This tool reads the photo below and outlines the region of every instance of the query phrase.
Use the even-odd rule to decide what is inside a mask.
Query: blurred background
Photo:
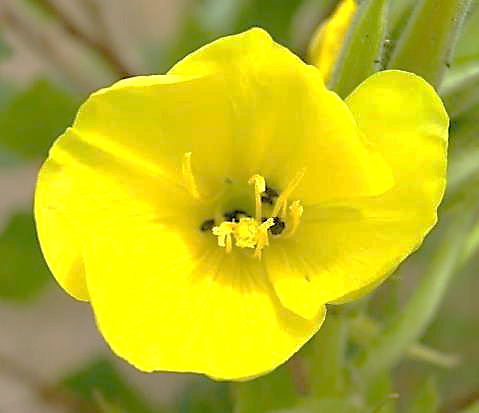
[[[164,409],[185,412],[227,412],[232,410],[228,385],[196,376],[173,374],[142,374],[113,356],[96,330],[90,307],[71,299],[57,286],[45,265],[36,242],[31,208],[36,175],[40,164],[55,137],[70,124],[80,102],[94,90],[130,75],[164,72],[183,56],[212,39],[257,25],[267,29],[275,39],[304,57],[307,43],[317,25],[332,12],[337,2],[333,0],[114,0],[0,0],[0,412],[20,413],[114,411],[119,412],[160,412]],[[454,412],[479,398],[479,299],[478,257],[473,238],[467,263],[457,270],[434,321],[427,330],[421,342],[394,371],[392,389],[401,396],[399,402],[405,404],[418,387],[439,394],[441,412]],[[443,211],[461,208],[463,200],[479,199],[479,117],[479,7],[474,3],[468,16],[442,90],[453,90],[459,77],[476,76],[475,89],[470,89],[466,106],[454,106],[451,149],[454,162],[454,191],[448,194]],[[441,224],[423,247],[364,304],[378,321],[387,322],[388,314],[402,305],[414,289],[423,268],[436,255]],[[398,0],[391,3],[389,48],[402,27],[415,1]]]

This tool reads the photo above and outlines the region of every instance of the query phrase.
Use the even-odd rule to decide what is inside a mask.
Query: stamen
[[[272,213],[273,216],[279,216],[284,219],[286,217],[287,207],[287,202],[288,198],[291,194],[296,188],[299,184],[305,173],[305,168],[302,168],[296,175],[288,184],[285,189],[281,194],[278,199]]]
[[[290,208],[291,222],[289,223],[287,231],[283,234],[283,237],[287,238],[292,236],[295,232],[300,223],[301,217],[303,213],[303,208],[301,205],[299,200],[295,200],[290,206]]]
[[[256,248],[255,252],[255,256],[261,259],[262,251],[264,247],[269,245],[268,233],[268,229],[273,226],[275,222],[273,218],[269,218],[259,226],[258,231]]]
[[[214,219],[207,219],[201,223],[200,228],[199,226],[200,231],[205,232],[211,230],[215,226],[215,222]]]
[[[254,175],[248,181],[249,185],[254,183],[255,187],[255,206],[256,210],[255,212],[256,222],[261,223],[262,214],[261,213],[262,204],[261,195],[265,192],[266,188],[265,179],[260,175]]]
[[[184,155],[182,166],[182,171],[185,182],[186,187],[191,196],[199,201],[200,196],[196,182],[192,169],[191,160],[192,153],[187,151]]]
[[[256,210],[254,219],[246,215],[244,211],[237,209],[223,213],[226,220],[219,225],[212,228],[212,233],[218,237],[218,246],[225,247],[228,254],[232,249],[232,238],[235,237],[235,245],[242,248],[254,248],[256,257],[261,258],[263,248],[269,244],[269,231],[276,237],[282,236],[289,237],[294,233],[299,225],[301,217],[303,213],[303,208],[299,201],[292,202],[289,208],[289,217],[286,227],[285,220],[287,213],[287,208],[288,198],[297,187],[304,175],[305,169],[299,171],[279,197],[274,207],[272,217],[266,218],[261,217],[263,197],[267,187],[264,178],[259,175],[253,175],[247,183],[255,185],[255,202]],[[191,154],[185,154],[185,170],[191,171],[190,158]],[[281,215],[277,214],[281,211]]]
[[[227,252],[230,252],[232,248],[232,236],[234,236],[236,241],[236,246],[243,248],[255,248],[255,256],[261,258],[261,250],[269,244],[268,239],[268,229],[275,224],[274,218],[269,218],[260,225],[255,219],[244,217],[240,219],[239,223],[226,221],[217,226],[212,229],[213,234],[218,236],[218,246],[225,247]]]
[[[232,250],[232,234],[234,233],[235,227],[238,224],[231,222],[225,222],[218,226],[213,227],[212,231],[214,235],[218,236],[218,245],[225,248],[228,253]]]

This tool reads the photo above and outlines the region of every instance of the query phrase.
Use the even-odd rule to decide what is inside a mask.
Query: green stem
[[[325,324],[317,335],[313,340],[312,357],[310,363],[310,387],[312,396],[318,398],[327,397],[332,398],[339,397],[344,394],[345,380],[344,374],[345,366],[345,359],[347,339],[347,335],[349,328],[347,318],[340,314],[333,314],[328,314]]]
[[[359,356],[356,363],[359,375],[362,380],[367,380],[371,379],[383,370],[393,367],[407,351],[410,346],[420,338],[432,320],[446,292],[459,260],[462,256],[465,235],[470,224],[471,213],[463,211],[461,215],[450,221],[442,236],[441,243],[435,252],[423,277],[406,306],[391,323],[382,332]]]
[[[479,101],[479,72],[477,72],[464,78],[461,82],[446,90],[442,91],[442,95],[448,112],[451,118],[456,118],[473,108]]]
[[[389,2],[389,0],[365,0],[360,6],[347,34],[338,59],[333,70],[330,86],[334,90],[343,98],[347,96],[363,81],[380,68],[383,49],[383,45],[386,27],[386,19]]]
[[[472,0],[420,0],[391,57],[389,68],[406,70],[420,75],[438,89],[449,64],[458,35]]]
[[[457,367],[461,362],[461,357],[457,354],[443,352],[425,345],[419,342],[415,342],[409,346],[405,355],[410,359],[413,360],[429,363],[435,366],[443,368],[452,368]],[[350,335],[352,341],[364,347],[368,346],[371,341],[381,333],[381,325],[375,320],[366,316],[358,316],[351,321],[350,326]]]

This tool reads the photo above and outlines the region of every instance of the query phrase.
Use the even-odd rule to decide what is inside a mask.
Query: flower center
[[[236,246],[242,248],[254,248],[256,257],[261,258],[262,249],[269,244],[269,234],[286,238],[292,236],[298,227],[303,212],[303,208],[299,200],[291,202],[288,208],[288,198],[299,184],[304,175],[304,170],[300,170],[281,193],[266,185],[265,178],[259,174],[253,175],[247,183],[254,186],[255,210],[255,217],[248,216],[245,211],[237,209],[223,213],[225,220],[216,226],[214,219],[207,219],[200,226],[201,231],[211,231],[218,239],[218,245],[225,248],[228,253],[232,250],[234,241]],[[195,199],[201,199],[192,170],[191,161],[191,153],[185,153],[182,169],[186,188]],[[262,203],[273,205],[273,210],[269,217],[264,217],[262,213]]]

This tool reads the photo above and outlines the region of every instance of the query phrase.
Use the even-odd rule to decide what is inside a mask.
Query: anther
[[[252,217],[244,211],[243,210],[235,209],[237,210],[229,211],[225,212],[223,215],[226,221],[235,222],[239,222],[240,218],[243,217]]]
[[[208,219],[204,221],[203,221],[199,228],[201,230],[199,231],[205,232],[210,230],[215,226],[215,222],[214,219]]]
[[[282,233],[284,231],[285,227],[286,226],[284,221],[278,217],[273,217],[274,224],[269,228],[269,231],[274,235],[278,235]]]
[[[226,252],[230,252],[232,248],[232,235],[234,232],[237,224],[229,222],[223,222],[220,226],[216,226],[211,229],[214,235],[218,236],[218,245],[226,248]]]
[[[261,196],[261,200],[263,203],[267,203],[271,205],[273,205],[275,201],[275,200],[279,195],[279,193],[275,190],[267,185],[266,185],[264,193]]]

